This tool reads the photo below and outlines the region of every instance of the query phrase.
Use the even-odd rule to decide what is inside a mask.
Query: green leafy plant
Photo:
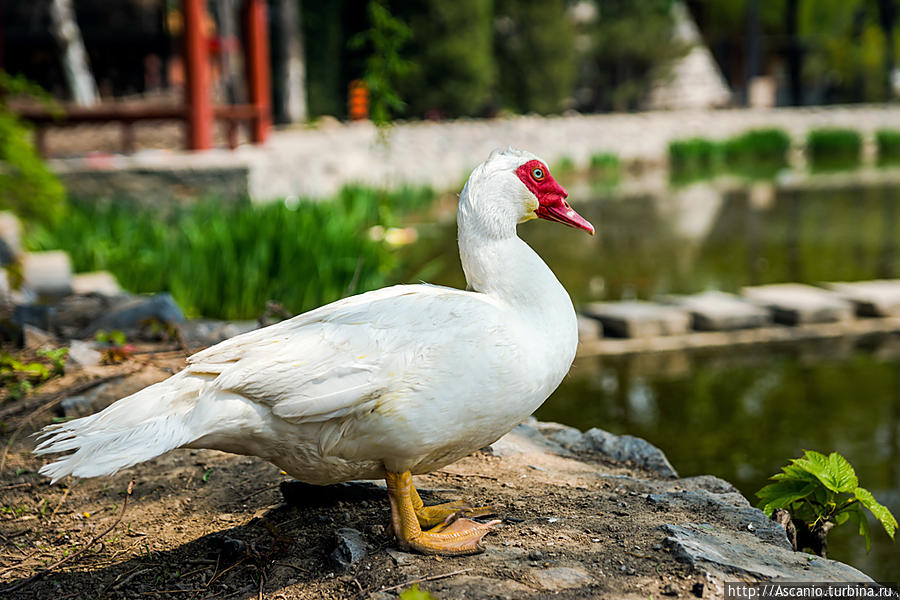
[[[813,451],[805,451],[804,456],[794,459],[779,472],[771,477],[774,482],[765,486],[756,493],[760,500],[758,505],[770,518],[777,509],[787,509],[797,530],[799,547],[802,529],[823,541],[820,554],[824,555],[824,537],[833,526],[852,521],[858,526],[859,532],[865,539],[867,551],[871,549],[871,535],[864,508],[874,515],[893,541],[898,522],[886,507],[878,503],[870,492],[858,485],[858,479],[854,469],[844,457],[834,451],[829,456]]]
[[[674,176],[687,178],[707,176],[721,166],[723,150],[722,144],[709,139],[697,137],[683,140],[676,140],[669,143],[668,150],[670,168]]]
[[[65,369],[65,359],[68,353],[68,348],[37,350],[37,357],[45,359],[47,363],[23,357],[18,357],[6,352],[0,354],[0,387],[5,388],[8,397],[15,400],[25,396],[37,385],[55,376],[62,375]]]
[[[395,86],[398,79],[408,73],[412,64],[399,54],[413,33],[404,22],[392,15],[385,3],[380,0],[370,0],[367,9],[370,25],[369,29],[358,34],[350,39],[350,47],[359,49],[368,46],[369,53],[365,61],[365,73],[363,78],[367,84],[370,97],[370,117],[375,124],[381,126],[390,123],[392,115],[404,109],[406,105],[400,97]]]
[[[807,150],[810,163],[814,169],[823,170],[850,168],[858,166],[861,160],[862,138],[859,132],[851,129],[833,128],[822,128],[810,131],[807,137]]]
[[[900,130],[893,130],[883,129],[876,131],[876,142],[878,154],[878,162],[882,165],[893,165],[900,164]]]
[[[123,202],[103,203],[73,200],[65,224],[31,227],[24,243],[32,250],[66,249],[77,271],[110,270],[126,290],[136,293],[169,292],[188,316],[233,319],[256,319],[271,300],[279,303],[293,315],[342,297],[388,284],[396,261],[387,243],[373,240],[366,233],[372,225],[396,226],[401,215],[430,206],[436,196],[429,188],[407,188],[390,192],[349,186],[330,202],[299,201],[261,205],[207,201],[161,211]]]
[[[31,143],[31,130],[7,105],[7,98],[18,96],[29,96],[53,107],[48,95],[38,86],[19,76],[12,76],[0,70],[0,210],[8,209],[25,219],[54,222],[60,218],[65,209],[65,191],[60,181],[47,167]]]
[[[50,361],[53,375],[61,375],[65,373],[65,363],[70,349],[66,347],[59,347],[61,348],[49,349],[41,349],[37,351],[38,355],[45,358]]]
[[[418,586],[418,584],[414,584],[413,586],[401,592],[399,596],[401,600],[436,600],[436,598],[426,590],[421,590]]]
[[[791,138],[784,130],[773,128],[751,130],[730,138],[725,141],[723,145],[724,159],[728,170],[736,172],[743,175],[769,177],[775,174],[779,170],[788,166],[788,153],[791,143]]]

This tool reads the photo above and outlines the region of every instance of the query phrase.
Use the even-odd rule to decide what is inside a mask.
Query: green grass
[[[876,132],[876,141],[878,156],[878,163],[881,165],[895,165],[900,164],[900,130],[881,129]]]
[[[576,166],[572,158],[567,156],[559,158],[550,170],[555,174],[567,174],[576,170]]]
[[[783,130],[775,128],[751,130],[739,135],[730,138],[724,142],[723,148],[724,158],[729,170],[748,175],[768,177],[772,176],[780,170],[788,166],[788,153],[791,143],[790,136]]]
[[[851,129],[833,128],[822,128],[810,131],[807,137],[807,149],[810,166],[815,170],[827,170],[859,167],[861,160],[862,136],[859,132]]]
[[[622,167],[621,161],[618,155],[611,153],[597,153],[591,155],[589,162],[589,168],[593,171],[597,171],[605,174],[618,176],[620,174]]]
[[[233,205],[209,200],[162,211],[123,202],[92,203],[74,200],[66,218],[58,225],[37,225],[29,232],[26,243],[32,250],[63,249],[70,254],[76,271],[110,270],[125,289],[137,293],[169,291],[188,315],[241,320],[259,317],[270,299],[281,303],[288,310],[296,314],[347,295],[386,285],[395,262],[387,245],[370,239],[366,230],[373,225],[395,226],[398,213],[421,209],[435,199],[431,190],[405,190],[389,193],[356,187],[345,188],[333,202],[253,205],[248,202]]]
[[[714,141],[704,138],[697,137],[684,140],[671,141],[668,148],[670,163],[673,170],[687,172],[691,171],[700,172],[713,170],[720,164],[722,152],[722,145]]]
[[[789,135],[783,130],[775,128],[767,128],[748,131],[720,142],[705,138],[698,137],[670,142],[668,152],[672,178],[676,181],[686,181],[713,176],[722,173],[732,173],[755,178],[771,178],[780,170],[788,166],[788,153],[791,142]]]

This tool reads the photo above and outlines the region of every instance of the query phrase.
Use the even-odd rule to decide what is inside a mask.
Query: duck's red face
[[[565,199],[568,195],[565,189],[555,181],[546,166],[538,160],[531,160],[518,167],[516,174],[530,192],[538,199],[539,206],[534,212],[539,218],[562,223],[571,227],[582,229],[593,235],[594,227],[569,206]]]

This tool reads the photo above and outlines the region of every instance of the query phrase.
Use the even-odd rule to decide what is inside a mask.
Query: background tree
[[[566,0],[497,0],[494,5],[496,10],[494,47],[498,70],[499,98],[502,106],[520,112],[557,113],[571,105],[577,65],[573,40],[575,33],[572,21],[567,13]]]
[[[445,0],[406,0],[391,3],[391,10],[411,28],[412,36],[406,56],[414,65],[399,87],[400,96],[409,104],[407,114],[417,116],[427,115],[452,117],[479,115],[491,104],[496,75],[492,34],[493,12],[491,0],[458,0],[450,3]]]

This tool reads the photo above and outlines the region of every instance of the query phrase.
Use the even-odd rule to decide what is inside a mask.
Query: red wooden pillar
[[[211,96],[209,59],[207,38],[205,30],[207,17],[205,0],[181,0],[184,23],[184,50],[186,77],[186,100],[188,116],[187,120],[188,132],[187,147],[191,150],[205,150],[213,147],[213,136],[214,114]]]
[[[252,121],[251,140],[255,143],[262,143],[266,140],[271,124],[271,112],[270,69],[267,18],[267,9],[265,0],[245,0],[244,7],[245,42],[245,62],[247,74],[247,86],[250,103],[256,108],[256,118]]]

